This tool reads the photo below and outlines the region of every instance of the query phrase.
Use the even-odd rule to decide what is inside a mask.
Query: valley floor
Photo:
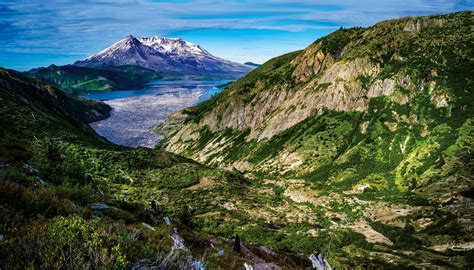
[[[198,91],[191,93],[176,93],[154,94],[105,101],[106,104],[110,105],[113,109],[109,118],[97,122],[91,123],[91,127],[95,129],[98,134],[117,144],[126,146],[135,147],[141,146],[146,147],[154,147],[162,137],[157,133],[153,132],[154,126],[165,121],[169,115],[176,111],[193,105],[200,97],[204,95],[204,91]]]

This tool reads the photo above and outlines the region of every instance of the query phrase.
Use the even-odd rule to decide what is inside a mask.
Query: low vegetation
[[[101,91],[107,91],[121,89],[141,87],[152,80],[157,80],[163,78],[156,71],[132,65],[100,67],[95,68],[91,67],[83,67],[70,65],[60,66],[52,65],[45,68],[38,68],[28,71],[25,75],[39,78],[54,86],[67,92],[74,93]]]

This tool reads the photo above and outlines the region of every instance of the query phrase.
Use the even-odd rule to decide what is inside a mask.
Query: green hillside
[[[62,66],[51,65],[49,67],[30,70],[27,74],[44,80],[50,84],[65,91],[77,93],[79,92],[104,91],[140,87],[153,80],[161,79],[161,77],[156,71],[136,66],[129,65],[125,66],[93,68],[87,67],[82,67],[70,65]]]
[[[141,148],[135,149],[112,145],[98,136],[86,123],[102,119],[108,115],[110,108],[103,103],[74,98],[55,88],[11,70],[0,69],[0,150],[0,265],[1,269],[34,268],[72,268],[121,269],[128,268],[145,258],[171,269],[186,267],[193,257],[209,256],[221,249],[226,249],[225,259],[211,256],[205,260],[206,265],[226,268],[226,263],[243,265],[244,259],[232,253],[232,243],[195,230],[192,219],[196,216],[212,214],[221,204],[244,196],[247,180],[238,174],[206,167],[186,158],[158,150]],[[172,251],[173,228],[179,228],[189,248],[182,250]],[[203,189],[194,189],[201,182],[213,183]],[[171,225],[166,225],[165,216],[170,218]],[[210,240],[216,246],[211,249]],[[156,206],[150,207],[152,200]]]
[[[326,246],[322,248],[340,260],[350,264],[368,257],[418,267],[422,264],[444,267],[466,267],[472,258],[473,191],[474,103],[474,56],[473,11],[452,14],[401,19],[382,22],[367,28],[342,29],[318,40],[304,50],[274,58],[237,81],[209,101],[177,113],[158,129],[167,136],[161,146],[165,149],[211,165],[237,170],[252,178],[254,186],[271,189],[291,205],[306,205],[309,209],[299,217],[307,223],[314,214],[319,219],[331,221],[327,232],[305,230],[316,240],[329,233],[334,238],[343,237],[339,230],[347,229],[359,236],[337,248]],[[269,206],[260,208],[260,215],[275,223],[285,223],[289,216]],[[275,233],[261,234],[265,241],[273,241],[290,230],[284,228]]]

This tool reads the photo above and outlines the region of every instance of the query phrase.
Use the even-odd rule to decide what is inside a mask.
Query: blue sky
[[[229,0],[225,1],[209,0],[86,0],[79,1],[55,0],[25,1],[21,0],[0,0],[0,66],[21,70],[53,64],[61,65],[71,63],[101,50],[129,34],[136,36],[155,36],[179,37],[198,44],[215,55],[238,62],[251,61],[261,63],[277,55],[304,48],[316,39],[341,27],[360,26],[368,26],[382,20],[407,16],[427,15],[474,9],[474,0],[359,0],[355,1],[343,0],[322,1],[314,0],[260,0],[256,1],[244,0]]]

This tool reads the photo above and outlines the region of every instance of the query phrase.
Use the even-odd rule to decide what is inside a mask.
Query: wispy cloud
[[[194,42],[209,44],[211,52],[215,51],[226,57],[239,61],[246,60],[262,61],[283,52],[303,47],[319,36],[332,31],[340,26],[367,26],[382,20],[403,16],[426,15],[437,13],[445,13],[473,8],[471,0],[458,1],[438,0],[334,0],[330,1],[302,0],[261,0],[257,1],[243,0],[229,0],[225,1],[209,0],[156,1],[134,0],[86,0],[80,1],[58,0],[9,0],[0,2],[0,66],[26,67],[26,63],[20,64],[22,56],[35,57],[38,62],[46,64],[72,62],[77,55],[85,56],[104,48],[127,34],[140,35],[157,35],[190,37]],[[245,49],[245,53],[237,50],[250,47],[254,44],[255,50]],[[235,35],[240,36],[245,43],[238,43]],[[16,61],[8,61],[8,56],[16,59]],[[213,38],[212,33],[220,36]],[[270,49],[279,45],[279,49]]]

